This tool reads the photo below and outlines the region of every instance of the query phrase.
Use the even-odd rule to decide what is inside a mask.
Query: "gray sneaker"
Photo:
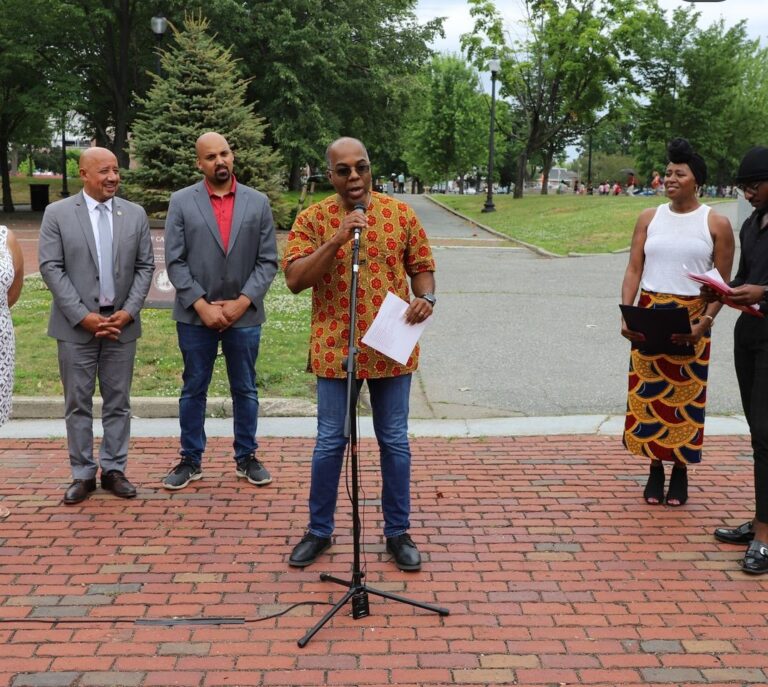
[[[272,479],[270,473],[256,457],[252,453],[246,460],[238,464],[236,470],[237,476],[247,479],[250,483],[259,486],[263,486],[271,483]]]
[[[183,460],[171,470],[162,481],[162,485],[165,489],[172,490],[179,490],[185,487],[192,481],[196,481],[202,479],[202,469],[184,460]]]

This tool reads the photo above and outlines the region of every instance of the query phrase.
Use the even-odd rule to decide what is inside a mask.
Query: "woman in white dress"
[[[10,309],[17,301],[21,292],[23,277],[23,258],[21,249],[13,233],[4,226],[0,224],[0,426],[5,423],[11,413],[15,358],[15,341]]]

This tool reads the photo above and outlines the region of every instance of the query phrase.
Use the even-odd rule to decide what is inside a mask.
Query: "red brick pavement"
[[[21,246],[24,259],[25,274],[32,274],[39,271],[37,249],[39,229],[42,217],[42,212],[20,211],[12,213],[4,213],[0,211],[0,224],[5,225],[12,229]]]
[[[685,508],[650,507],[640,499],[644,467],[628,460],[617,438],[589,437],[414,439],[413,533],[426,559],[421,573],[399,573],[387,559],[378,535],[376,458],[370,441],[361,446],[366,501],[367,580],[371,585],[450,608],[449,618],[371,596],[371,616],[353,621],[346,607],[302,650],[295,643],[328,607],[303,605],[276,619],[254,622],[295,602],[337,600],[344,588],[317,580],[322,570],[346,577],[351,564],[348,504],[341,499],[337,542],[323,561],[302,572],[286,567],[286,555],[305,525],[310,440],[263,440],[261,456],[277,480],[262,490],[235,479],[227,440],[213,440],[203,480],[179,493],[167,494],[155,485],[175,459],[175,441],[167,438],[133,440],[129,474],[140,486],[138,499],[123,502],[99,491],[86,503],[66,508],[59,500],[69,477],[63,440],[0,441],[0,505],[11,512],[0,520],[0,683],[21,687],[51,685],[275,685],[531,685],[763,685],[768,683],[768,578],[750,578],[738,570],[739,548],[715,543],[709,531],[721,522],[738,523],[748,517],[752,491],[750,446],[744,437],[709,438],[705,464],[692,470],[691,500]],[[173,616],[236,616],[255,620],[242,625],[153,627],[135,625],[134,619]],[[65,622],[69,618],[94,620],[90,625]]]

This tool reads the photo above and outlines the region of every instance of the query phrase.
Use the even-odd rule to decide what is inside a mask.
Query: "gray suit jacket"
[[[277,271],[277,253],[275,232],[272,215],[268,200],[264,194],[238,183],[235,190],[235,201],[228,250],[225,252],[205,183],[202,181],[173,193],[171,197],[165,227],[165,256],[169,278],[176,290],[172,319],[188,324],[203,325],[192,305],[202,296],[208,301],[237,299],[242,293],[250,299],[251,305],[233,327],[245,327],[259,325],[265,321],[263,299]]]
[[[85,199],[82,192],[73,196],[56,202],[46,207],[39,235],[39,261],[41,275],[53,296],[48,332],[50,336],[63,341],[86,343],[94,336],[78,324],[89,314],[99,310],[99,277],[96,245]],[[140,311],[150,287],[154,266],[153,253],[147,216],[142,207],[116,196],[113,201],[113,256],[115,268],[115,310],[126,310],[134,319],[121,332],[119,340],[123,342],[134,340],[141,335]]]

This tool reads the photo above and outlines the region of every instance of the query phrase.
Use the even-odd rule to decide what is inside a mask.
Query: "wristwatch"
[[[424,293],[417,297],[425,300],[434,308],[436,304],[436,298],[434,294],[432,293]]]

